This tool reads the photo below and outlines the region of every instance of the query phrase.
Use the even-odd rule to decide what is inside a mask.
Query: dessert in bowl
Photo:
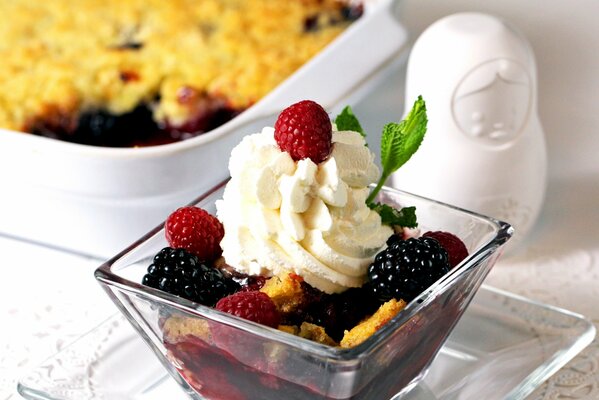
[[[198,199],[195,206],[177,209],[164,224],[97,270],[95,276],[174,377],[193,399],[389,399],[412,388],[421,378],[488,273],[512,232],[508,224],[434,201],[378,185],[367,186],[379,174],[359,132],[330,130],[318,129],[302,137],[305,126],[326,125],[325,119],[306,111],[296,115],[297,103],[282,113],[274,127],[246,137],[232,153],[230,164],[232,177]],[[395,133],[418,143],[417,114],[417,105],[405,123],[391,125],[383,140],[394,141]],[[367,168],[352,169],[344,160],[360,163]],[[384,155],[382,178],[391,173]],[[415,206],[418,229],[410,216]],[[399,153],[390,150],[391,159]],[[348,125],[338,118],[337,125]]]

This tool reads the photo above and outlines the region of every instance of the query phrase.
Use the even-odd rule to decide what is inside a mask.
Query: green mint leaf
[[[415,207],[404,207],[400,209],[393,208],[393,207],[386,204],[378,203],[374,203],[368,206],[381,216],[382,223],[386,225],[406,227],[409,228],[414,228],[418,226]]]
[[[421,96],[419,96],[410,112],[406,118],[398,124],[394,123],[388,124],[384,127],[381,142],[381,155],[383,170],[389,175],[399,169],[403,164],[409,160],[419,147],[424,137],[427,125],[427,118],[425,104]]]
[[[363,137],[367,137],[361,125],[350,106],[348,104],[336,118],[335,123],[339,131],[354,131],[360,133]]]
[[[383,129],[381,140],[381,162],[383,169],[380,179],[375,188],[370,194],[366,201],[369,205],[374,199],[389,176],[407,162],[420,146],[426,132],[428,122],[425,103],[421,96],[419,96],[406,118],[399,123],[388,123]]]

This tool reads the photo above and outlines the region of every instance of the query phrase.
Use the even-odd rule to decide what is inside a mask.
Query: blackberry
[[[306,321],[323,327],[328,335],[336,341],[340,341],[343,337],[345,331],[351,329],[367,316],[375,312],[378,308],[380,304],[368,291],[362,288],[351,288],[341,293],[331,295],[324,293],[316,296],[312,295],[312,300],[306,309],[303,318]]]
[[[177,249],[166,247],[156,254],[152,262],[147,269],[147,273],[142,280],[142,284],[209,306],[214,306],[218,300],[239,290],[240,285],[231,279],[223,275],[221,271],[201,261],[194,255],[183,249]]]
[[[452,268],[458,265],[462,260],[468,256],[468,251],[465,245],[462,240],[455,235],[449,232],[441,231],[430,231],[423,234],[423,236],[427,237],[431,237],[437,240],[442,247],[448,252],[449,262]]]
[[[341,12],[343,18],[348,21],[354,21],[358,19],[362,16],[364,12],[363,5],[359,4],[361,5],[350,5],[342,7]]]
[[[388,247],[395,243],[399,242],[399,241],[403,240],[401,236],[399,234],[395,233],[396,234],[393,234],[387,239],[386,244]]]
[[[373,263],[369,266],[368,273],[369,280],[368,286],[375,297],[382,301],[387,301],[393,298],[402,299],[408,302],[416,297],[450,270],[450,266],[447,251],[443,249],[437,240],[429,237],[411,238],[405,240],[392,240],[386,249],[377,254]]]
[[[117,115],[105,110],[93,110],[85,112],[80,115],[76,130],[65,140],[78,143],[109,147],[129,147],[144,139],[143,135],[147,135],[150,132],[155,132],[159,130],[157,123],[153,119],[153,115],[150,106],[146,105],[140,105],[129,112],[123,114]]]

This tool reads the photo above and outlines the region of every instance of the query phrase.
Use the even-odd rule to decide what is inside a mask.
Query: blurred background
[[[538,221],[523,248],[515,256],[517,260],[530,260],[531,255],[541,251],[546,256],[564,256],[574,248],[589,251],[599,242],[599,226],[596,222],[598,214],[595,210],[599,197],[599,113],[597,109],[599,101],[599,2],[595,0],[579,0],[575,2],[563,0],[531,0],[527,1],[507,0],[496,2],[469,0],[404,0],[397,3],[397,15],[409,32],[411,45],[428,26],[442,17],[458,12],[471,11],[489,13],[505,20],[523,33],[530,43],[536,58],[538,83],[538,111],[546,137],[548,157],[548,183],[545,203]],[[376,90],[384,94],[379,96],[370,96],[356,107],[357,114],[366,116],[364,124],[369,132],[380,132],[384,121],[396,120],[403,116],[405,64],[398,63],[395,73],[389,74],[389,81],[382,82]],[[369,145],[378,152],[378,138],[372,134]],[[385,90],[391,86],[396,90]]]

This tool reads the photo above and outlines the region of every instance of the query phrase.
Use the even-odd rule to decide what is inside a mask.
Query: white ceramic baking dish
[[[0,233],[103,258],[114,254],[164,219],[170,211],[188,202],[223,179],[231,149],[243,136],[273,122],[281,109],[298,100],[309,98],[317,101],[329,110],[335,110],[371,76],[400,53],[406,44],[407,34],[394,15],[394,0],[365,1],[364,15],[326,48],[260,101],[234,119],[209,133],[178,143],[142,148],[105,148],[76,144],[0,129]]]

